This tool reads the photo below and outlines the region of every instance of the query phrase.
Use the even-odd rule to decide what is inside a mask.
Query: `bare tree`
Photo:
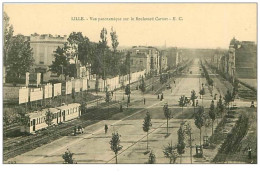
[[[175,163],[177,158],[178,158],[178,153],[176,151],[176,147],[172,146],[172,142],[171,144],[167,144],[169,145],[165,147],[164,148],[163,152],[165,157],[169,159],[169,163],[172,164],[174,164]]]

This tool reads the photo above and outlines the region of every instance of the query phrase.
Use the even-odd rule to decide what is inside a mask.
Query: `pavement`
[[[176,85],[173,89],[163,90],[164,98],[163,102],[157,99],[157,95],[149,94],[145,94],[146,102],[146,106],[141,102],[137,102],[129,107],[136,112],[127,115],[117,114],[108,120],[104,120],[89,126],[84,129],[85,133],[77,136],[66,136],[28,152],[10,159],[4,162],[13,161],[17,163],[63,163],[62,154],[68,149],[74,154],[73,158],[78,163],[115,163],[115,154],[111,151],[109,142],[114,131],[120,133],[120,143],[123,147],[118,156],[118,163],[147,163],[149,154],[146,153],[147,137],[146,133],[142,130],[143,118],[148,110],[151,115],[152,129],[149,131],[148,140],[149,151],[152,150],[156,157],[156,163],[169,163],[169,159],[165,158],[163,152],[164,147],[171,143],[174,145],[177,144],[177,132],[182,121],[186,121],[190,123],[193,131],[193,146],[199,143],[199,130],[194,123],[194,119],[185,118],[180,120],[182,112],[178,104],[180,96],[183,95],[190,97],[192,89],[198,94],[200,83],[206,83],[205,78],[199,78],[197,74],[200,74],[199,67],[199,62],[197,58],[188,69],[195,75],[190,74],[184,75],[176,80]],[[163,105],[167,102],[175,117],[169,120],[169,136],[166,135],[166,120],[163,114]],[[201,159],[192,158],[193,163],[209,163],[214,154],[214,150],[211,155],[209,151],[205,158]],[[203,107],[209,107],[212,98],[207,90],[203,100]],[[181,163],[190,163],[190,148],[186,148]],[[142,99],[143,95],[137,90],[132,92],[131,97],[134,100]],[[123,91],[115,91],[116,98],[122,101]],[[190,105],[184,108],[184,112],[193,113],[193,107]],[[203,135],[207,135],[211,134],[211,128],[203,128]],[[104,129],[105,123],[109,127],[108,131],[105,135]],[[247,105],[249,103],[241,102],[237,102],[237,105]],[[202,105],[202,99],[199,99],[199,105]],[[180,158],[175,162],[180,164]],[[191,154],[195,155],[195,148]]]

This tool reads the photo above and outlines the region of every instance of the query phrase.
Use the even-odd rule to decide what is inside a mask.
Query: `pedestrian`
[[[113,95],[113,91],[111,91],[112,97]]]
[[[254,104],[254,100],[253,102],[252,100],[250,108],[255,108]]]
[[[105,134],[107,134],[108,127],[106,123],[105,126]]]
[[[251,152],[251,147],[248,147],[248,159],[252,159]]]
[[[75,125],[74,130],[74,136],[76,136],[77,128]]]
[[[157,99],[160,99],[159,93]]]
[[[162,98],[163,99],[164,99],[163,94],[163,92],[161,96]]]
[[[198,105],[198,100],[196,100],[196,108]]]
[[[146,99],[144,97],[143,101],[145,106]]]

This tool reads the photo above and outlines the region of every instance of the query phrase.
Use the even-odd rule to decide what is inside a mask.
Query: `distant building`
[[[250,78],[256,79],[257,77],[257,47],[255,43],[250,41],[239,41],[234,38],[230,41],[229,49],[227,52],[221,51],[216,51],[212,58],[212,64],[219,70],[226,75],[226,77],[234,81],[235,78],[245,78],[252,79]]]
[[[159,65],[160,69],[160,73],[164,72],[166,69],[167,71],[168,65],[167,52],[164,50],[163,49],[160,53],[160,67]]]
[[[250,41],[242,41],[238,43],[238,44],[235,48],[235,68],[236,76],[239,78],[257,78],[257,47],[255,43]]]
[[[130,68],[131,72],[136,72],[145,70],[146,73],[149,73],[150,71],[150,58],[148,54],[144,53],[134,53],[130,54],[130,63],[131,67]]]
[[[181,55],[179,53],[179,49],[178,51],[177,47],[171,47],[173,48],[168,48],[167,51],[167,64],[168,68],[172,68],[177,67],[178,63],[179,64],[181,59]]]
[[[145,69],[147,74],[152,72],[156,74],[158,74],[160,69],[159,58],[160,60],[160,54],[158,49],[154,47],[138,46],[139,47],[135,46],[130,50],[130,59],[132,59],[133,60],[131,66],[131,67],[135,68],[139,68],[134,64],[135,61],[135,63],[139,61],[141,63],[137,63],[144,66],[146,68],[140,67],[140,70]],[[141,58],[143,59],[140,59]]]

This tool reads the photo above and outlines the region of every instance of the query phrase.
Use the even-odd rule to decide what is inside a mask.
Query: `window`
[[[41,52],[39,56],[40,56],[39,64],[44,64],[44,54],[42,53]]]

